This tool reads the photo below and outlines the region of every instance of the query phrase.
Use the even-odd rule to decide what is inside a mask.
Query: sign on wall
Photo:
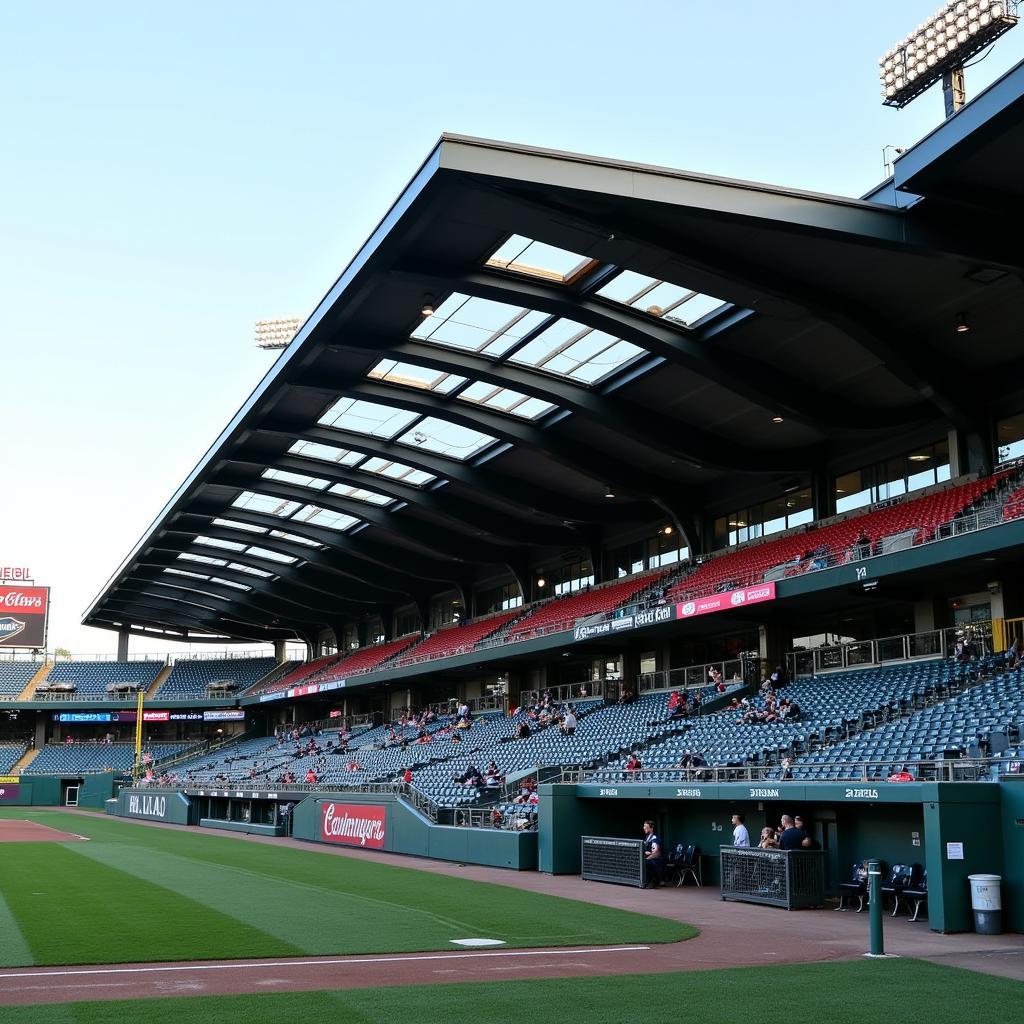
[[[17,648],[46,648],[49,588],[17,585],[1,585],[0,590],[0,647]]]
[[[382,805],[343,804],[332,802],[326,802],[321,805],[321,838],[323,842],[344,844],[377,849],[384,848],[386,833],[386,808]]]

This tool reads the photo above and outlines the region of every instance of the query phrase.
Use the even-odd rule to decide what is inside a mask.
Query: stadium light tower
[[[879,59],[883,104],[901,109],[941,78],[943,84],[946,118],[951,116],[966,103],[964,72],[965,64],[1018,22],[1019,0],[952,0]]]
[[[258,348],[266,350],[280,350],[286,348],[302,325],[302,319],[298,317],[255,321],[255,343]]]

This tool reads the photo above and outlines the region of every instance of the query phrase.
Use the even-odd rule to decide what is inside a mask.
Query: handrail
[[[680,767],[659,769],[645,768],[632,771],[609,767],[581,769],[577,766],[566,766],[560,781],[573,783],[594,782],[618,784],[635,783],[658,783],[795,782],[805,783],[858,782],[885,782],[890,774],[906,770],[917,781],[961,782],[996,777],[999,766],[1012,763],[1004,758],[967,758],[910,760],[896,756],[882,760],[838,762],[815,765],[797,762],[785,768],[781,765],[708,766],[688,769]],[[830,774],[830,778],[818,778],[808,773],[825,768]]]

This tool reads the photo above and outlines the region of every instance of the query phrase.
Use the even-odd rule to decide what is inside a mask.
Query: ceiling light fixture
[[[607,485],[605,488],[604,498],[609,499],[614,499],[616,496],[611,486],[612,485]]]
[[[955,329],[956,333],[964,334],[970,331],[970,326],[967,320],[965,312],[958,315]]]
[[[434,314],[435,310],[432,297],[428,295],[424,297],[423,304],[421,308],[421,315],[424,317],[428,317]]]
[[[772,422],[775,424],[780,424],[784,422],[784,418],[780,415],[774,415],[772,418]]]
[[[546,585],[546,579],[543,577],[539,577],[536,584],[538,589],[544,588]]]

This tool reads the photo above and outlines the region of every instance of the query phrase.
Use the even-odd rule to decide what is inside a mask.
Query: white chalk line
[[[0,980],[101,975],[129,975],[179,972],[257,969],[385,963],[543,956],[579,955],[618,952],[649,951],[649,946],[638,945],[623,947],[602,947],[578,949],[501,951],[473,953],[447,953],[328,959],[206,964],[187,964],[164,966],[98,968],[0,973]]]

